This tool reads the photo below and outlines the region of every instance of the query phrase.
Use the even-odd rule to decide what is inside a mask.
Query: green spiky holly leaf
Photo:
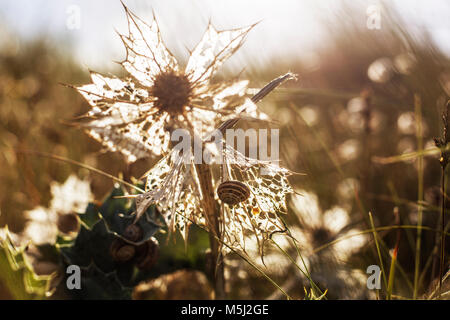
[[[141,244],[147,241],[162,227],[157,221],[157,212],[155,206],[150,206],[142,218],[135,223],[143,230],[143,238],[138,242],[132,242],[122,236],[126,228],[135,221],[133,202],[128,199],[122,198],[116,198],[125,196],[126,194],[124,189],[120,187],[115,187],[109,195],[105,199],[100,206],[90,203],[86,209],[85,213],[79,215],[82,225],[88,229],[92,229],[95,224],[102,220],[104,221],[108,231],[127,242],[135,244]]]
[[[61,253],[68,264],[73,264],[82,267],[87,267],[92,263],[93,263],[105,272],[111,272],[117,268],[117,267],[109,253],[109,247],[115,237],[111,232],[109,232],[104,221],[101,220],[95,224],[92,229],[87,229],[82,224],[78,235],[72,245],[60,246]]]
[[[125,191],[121,188],[114,188],[100,205],[90,204],[84,213],[79,215],[81,223],[80,230],[76,238],[70,241],[61,237],[57,242],[65,265],[75,264],[81,267],[81,290],[67,290],[72,297],[79,299],[130,299],[130,288],[137,284],[138,282],[157,277],[162,274],[182,268],[193,268],[204,269],[203,253],[208,244],[208,236],[200,232],[198,240],[194,231],[191,236],[192,245],[187,252],[182,239],[167,244],[167,234],[159,233],[161,227],[157,222],[158,214],[154,207],[150,207],[136,224],[143,230],[143,237],[141,241],[134,243],[126,239],[122,235],[127,227],[135,221],[133,202],[125,198],[115,198],[125,196]],[[110,248],[113,241],[119,238],[134,245],[138,245],[150,239],[154,235],[161,243],[165,243],[157,264],[151,270],[143,271],[138,271],[133,260],[125,262],[117,262],[112,259]],[[199,246],[195,245],[199,241]]]
[[[16,247],[13,242],[7,228],[4,228],[5,238],[0,240],[0,283],[5,286],[12,298],[21,300],[28,299],[43,299],[51,295],[50,286],[50,282],[54,276],[40,276],[35,273],[25,254],[25,247]]]
[[[98,300],[127,300],[131,299],[132,289],[131,287],[126,287],[122,284],[115,271],[108,273],[104,272],[93,263],[86,268],[82,268],[81,273],[82,273],[81,282],[81,289],[77,290],[71,290],[72,295],[77,299],[89,300],[93,299]]]
[[[87,297],[93,297],[97,299],[111,298],[116,299],[123,297],[128,297],[128,287],[133,286],[133,280],[136,270],[134,261],[120,262],[115,261],[111,255],[110,250],[113,240],[120,238],[127,242],[137,245],[149,240],[161,227],[154,220],[156,213],[154,208],[149,208],[145,214],[145,218],[136,223],[143,230],[143,236],[141,241],[134,243],[126,239],[122,235],[127,227],[134,222],[132,201],[124,198],[117,198],[125,195],[125,191],[117,186],[105,199],[101,205],[89,204],[84,213],[79,215],[81,223],[80,230],[76,238],[71,241],[61,238],[57,241],[65,265],[78,265],[82,270],[82,282],[89,286],[83,290]],[[115,288],[110,294],[98,290],[108,282]],[[79,297],[79,290],[69,290],[75,297]],[[92,273],[86,274],[87,269]]]
[[[122,197],[126,195],[123,188],[118,187],[113,189],[112,191],[100,207],[99,210],[101,216],[104,220],[109,230],[117,236],[128,242],[133,243],[127,239],[122,237],[126,228],[134,222],[135,218],[133,204],[134,203],[128,199],[116,197]],[[141,219],[139,219],[136,223],[143,231],[143,237],[139,242],[135,242],[134,244],[141,244],[149,240],[161,227],[157,222],[157,212],[155,206],[150,206]]]
[[[99,209],[95,204],[91,203],[89,203],[84,213],[78,215],[80,219],[82,226],[83,224],[86,228],[90,229],[102,218],[99,214]]]

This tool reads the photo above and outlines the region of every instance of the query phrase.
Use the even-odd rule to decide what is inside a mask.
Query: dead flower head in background
[[[172,54],[165,46],[162,40],[156,18],[148,25],[124,6],[127,15],[129,35],[120,35],[126,49],[126,58],[121,64],[131,76],[125,79],[105,76],[95,72],[91,72],[92,83],[76,88],[93,108],[85,116],[87,121],[82,123],[89,135],[101,143],[110,151],[120,151],[130,163],[145,157],[164,154],[168,151],[171,131],[180,128],[188,130],[194,135],[203,137],[214,129],[218,122],[233,118],[239,113],[243,116],[261,119],[266,115],[257,112],[255,105],[244,95],[248,82],[235,80],[212,84],[210,81],[218,67],[242,45],[246,35],[255,25],[239,29],[218,31],[210,24],[201,40],[191,53],[185,71],[180,71],[178,63]]]

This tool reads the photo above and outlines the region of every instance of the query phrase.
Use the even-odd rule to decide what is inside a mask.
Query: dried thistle
[[[203,38],[191,53],[185,71],[181,72],[175,59],[162,41],[156,19],[149,24],[145,23],[124,6],[127,15],[129,34],[120,36],[127,50],[126,60],[121,63],[131,76],[124,80],[108,77],[92,72],[91,76],[93,83],[76,88],[94,108],[86,115],[88,121],[83,124],[88,134],[100,142],[109,150],[122,152],[129,163],[151,155],[165,155],[147,174],[146,192],[136,197],[136,221],[151,204],[156,204],[171,231],[179,229],[186,240],[190,223],[202,226],[209,231],[212,256],[217,266],[214,271],[216,297],[224,298],[224,279],[220,240],[229,248],[244,248],[244,240],[247,232],[253,232],[261,242],[268,238],[270,233],[284,231],[284,226],[278,214],[285,212],[285,194],[292,191],[287,180],[289,171],[272,164],[248,158],[232,149],[215,150],[215,154],[223,154],[228,177],[237,176],[248,195],[232,206],[223,205],[219,211],[213,185],[220,180],[213,176],[210,165],[194,161],[194,156],[183,154],[179,148],[169,149],[171,135],[175,129],[185,129],[194,140],[210,143],[211,134],[220,122],[219,132],[231,127],[241,118],[267,119],[266,115],[258,111],[255,104],[281,83],[293,77],[290,73],[273,81],[250,100],[244,95],[248,81],[230,81],[225,83],[211,84],[211,78],[218,67],[242,45],[245,37],[254,25],[240,29],[217,31],[210,23]],[[258,176],[259,169],[263,169],[271,178],[264,179]]]
[[[191,53],[185,71],[180,71],[176,60],[170,51],[164,46],[156,19],[149,24],[141,20],[124,5],[128,21],[129,35],[120,35],[127,52],[126,58],[121,64],[131,76],[125,79],[105,76],[95,72],[91,72],[92,83],[76,88],[93,108],[85,116],[86,121],[81,124],[90,136],[102,143],[106,149],[123,153],[128,162],[133,162],[140,158],[164,154],[168,151],[171,133],[174,129],[181,128],[189,130],[193,135],[201,137],[214,129],[218,122],[233,118],[239,113],[243,116],[261,119],[266,118],[264,114],[257,112],[256,108],[245,95],[248,82],[235,80],[214,84],[210,81],[218,67],[242,45],[246,35],[254,26],[231,30],[217,31],[210,23],[201,41]]]
[[[219,194],[215,194],[215,200],[221,203],[219,235],[222,242],[232,248],[245,250],[245,239],[248,234],[254,234],[262,248],[262,243],[267,240],[271,233],[284,231],[285,227],[279,215],[286,213],[286,194],[293,192],[287,178],[292,172],[271,162],[248,158],[222,141],[215,153],[222,154],[222,175],[211,177],[213,185],[219,185],[218,191],[221,191],[220,186],[227,182],[238,183],[245,196],[235,203],[225,203]],[[180,149],[173,149],[168,155],[163,158],[151,169],[144,176],[147,180],[145,193],[136,196],[136,214],[138,219],[151,204],[156,204],[165,220],[171,231],[179,230],[186,240],[190,224],[194,223],[209,229],[208,215],[202,206],[202,192],[201,175],[192,155],[187,158],[181,155]],[[283,82],[294,77],[289,73],[272,81],[255,95],[252,100],[257,102]],[[217,130],[222,131],[233,126],[240,118],[236,118],[224,122]],[[236,192],[228,189],[224,192]]]
[[[449,142],[450,144],[450,117],[449,119],[450,113],[449,115],[450,109],[450,100],[449,100],[446,105],[445,111],[442,113],[443,129],[443,133],[441,138],[434,138],[435,146],[441,149],[441,155],[439,160],[441,165],[444,169],[446,168],[449,162],[450,158],[450,151],[446,149]]]

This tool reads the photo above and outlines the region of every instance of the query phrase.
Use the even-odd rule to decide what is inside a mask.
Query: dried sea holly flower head
[[[120,35],[126,49],[126,58],[121,64],[131,76],[125,79],[105,76],[95,72],[91,72],[92,83],[76,88],[92,106],[92,110],[88,112],[82,125],[90,136],[102,143],[104,147],[110,151],[118,151],[125,155],[128,162],[133,162],[141,158],[165,154],[169,147],[170,135],[173,130],[180,128],[189,130],[193,136],[203,137],[214,129],[218,122],[234,118],[238,113],[242,117],[265,119],[265,115],[258,112],[255,105],[246,97],[245,92],[248,82],[235,80],[214,84],[210,81],[218,67],[242,45],[245,37],[254,25],[239,29],[218,31],[210,24],[201,40],[191,53],[185,69],[181,72],[174,56],[164,45],[155,16],[150,24],[145,23],[124,5],[128,21],[129,35]]]
[[[286,195],[294,192],[287,178],[294,173],[281,167],[276,163],[254,159],[247,157],[222,140],[221,144],[214,146],[219,148],[215,153],[221,155],[221,162],[213,165],[220,165],[221,173],[214,171],[211,177],[212,185],[216,185],[215,200],[222,204],[220,212],[216,212],[222,222],[219,232],[220,241],[227,247],[232,249],[245,250],[245,241],[250,235],[254,235],[261,251],[262,245],[273,233],[285,233],[286,228],[280,214],[287,214],[286,201]],[[187,157],[181,155],[181,149],[174,148],[153,167],[146,174],[146,192],[132,197],[136,199],[136,219],[139,219],[150,205],[156,204],[171,232],[179,230],[186,241],[188,235],[189,227],[193,223],[209,230],[208,218],[202,206],[203,195],[201,190],[200,179],[195,162],[195,158],[192,153]],[[295,79],[295,75],[288,73],[271,82],[251,98],[255,102],[261,100],[264,96],[286,80]],[[240,118],[229,120],[221,124],[216,130],[220,131],[234,125]],[[224,196],[223,192],[232,193],[229,198]],[[234,200],[227,202],[226,198]]]

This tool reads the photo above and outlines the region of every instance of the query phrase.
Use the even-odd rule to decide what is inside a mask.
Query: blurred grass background
[[[417,224],[419,189],[424,191],[424,206],[423,225],[438,229],[440,170],[437,154],[424,159],[423,182],[418,181],[417,160],[387,164],[374,163],[373,156],[386,157],[417,151],[415,97],[419,97],[423,122],[423,143],[426,148],[433,147],[432,138],[441,135],[441,113],[450,93],[450,60],[427,31],[411,33],[394,9],[389,7],[384,11],[381,30],[369,30],[365,24],[365,16],[361,17],[352,6],[342,6],[331,21],[322,21],[332,35],[307,57],[291,52],[266,64],[256,63],[251,55],[241,57],[247,65],[241,77],[249,79],[252,87],[259,87],[288,70],[299,75],[299,81],[288,83],[261,103],[261,108],[281,123],[280,152],[282,163],[292,171],[306,173],[306,176],[294,176],[291,181],[296,188],[317,193],[322,211],[337,205],[349,210],[354,224],[360,223],[369,229],[367,211],[372,211],[377,226],[395,225],[394,207],[397,206],[403,224]],[[13,232],[20,232],[24,226],[23,212],[39,205],[46,206],[50,199],[50,181],[62,182],[73,172],[92,181],[92,189],[97,199],[101,199],[111,188],[113,182],[80,168],[20,151],[31,150],[55,154],[88,164],[111,174],[139,177],[155,160],[146,159],[128,167],[120,155],[101,152],[100,145],[79,130],[63,123],[89,110],[87,104],[74,90],[64,87],[60,83],[76,84],[89,83],[89,75],[86,67],[78,63],[73,45],[52,40],[44,34],[30,39],[23,39],[6,25],[0,25],[1,38],[0,56],[0,226],[7,225]],[[398,259],[404,273],[395,284],[395,291],[409,297],[411,290],[406,279],[413,280],[416,231],[404,230]],[[348,263],[364,271],[367,265],[376,263],[377,257],[372,244]],[[422,247],[421,266],[426,264],[435,245],[435,233],[424,231]],[[387,231],[379,234],[389,249],[395,246],[396,232]],[[436,267],[427,269],[421,293],[436,275]],[[260,288],[252,297],[266,297],[268,289]],[[226,68],[220,76],[226,77],[235,71]],[[383,256],[389,261],[387,250]],[[354,185],[358,196],[351,190]],[[116,69],[107,71],[117,74]]]

